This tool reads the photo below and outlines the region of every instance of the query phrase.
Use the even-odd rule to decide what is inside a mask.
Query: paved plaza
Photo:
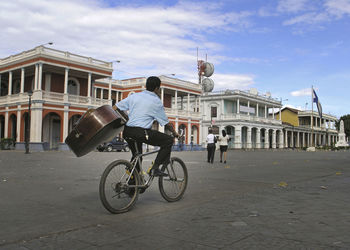
[[[153,182],[152,187],[140,195],[135,207],[130,212],[118,215],[111,214],[105,210],[99,199],[98,188],[100,176],[107,165],[115,159],[129,159],[130,153],[120,153],[93,152],[78,159],[70,152],[49,152],[25,154],[17,151],[0,151],[0,250],[75,249],[275,249],[350,249],[350,151],[326,152],[284,151],[237,151],[233,150],[228,152],[228,164],[218,163],[219,154],[217,150],[214,164],[206,163],[206,151],[172,153],[186,161],[189,173],[189,182],[184,198],[176,203],[168,203],[160,195],[157,182]],[[147,168],[155,156],[148,156],[143,160]]]

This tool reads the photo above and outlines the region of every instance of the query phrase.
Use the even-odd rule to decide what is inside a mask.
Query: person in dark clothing
[[[215,142],[215,137],[212,132],[212,130],[213,129],[209,128],[209,133],[206,140],[207,144],[207,149],[208,153],[207,158],[208,162],[213,163],[214,159],[215,151],[216,147]]]

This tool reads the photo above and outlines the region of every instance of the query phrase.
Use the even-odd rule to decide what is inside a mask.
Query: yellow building
[[[275,113],[276,119],[280,119],[280,114],[284,133],[284,144],[286,148],[318,146],[331,145],[336,143],[338,138],[338,133],[335,126],[337,119],[336,117],[328,114],[323,114],[321,118],[318,113],[319,112],[308,110],[303,110],[294,109],[289,107],[285,107],[279,112]]]

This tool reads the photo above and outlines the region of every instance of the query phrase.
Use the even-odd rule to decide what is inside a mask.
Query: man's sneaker
[[[158,169],[153,169],[153,168],[149,171],[149,175],[152,176],[156,177],[163,176],[167,176],[169,175],[163,172],[157,168]]]

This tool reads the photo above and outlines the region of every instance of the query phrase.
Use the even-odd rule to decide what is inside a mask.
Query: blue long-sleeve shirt
[[[126,125],[132,127],[141,127],[147,129],[151,129],[152,125],[155,120],[162,126],[166,125],[169,121],[165,113],[164,107],[159,97],[153,92],[146,90],[141,92],[135,93],[120,101],[116,105],[120,110],[125,111],[129,111],[129,119]]]

